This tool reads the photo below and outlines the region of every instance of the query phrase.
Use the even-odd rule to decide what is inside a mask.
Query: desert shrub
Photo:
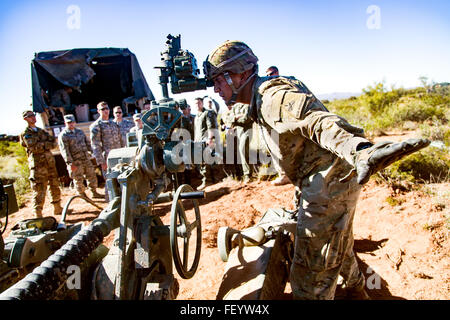
[[[377,115],[385,111],[388,107],[394,103],[407,93],[407,90],[402,88],[398,89],[393,88],[390,90],[388,90],[383,82],[380,82],[371,87],[370,85],[366,88],[362,90],[364,94],[360,97],[367,106],[369,111],[372,115]]]
[[[25,195],[29,193],[31,189],[28,178],[29,176],[29,171],[26,150],[18,142],[4,141],[0,141],[0,178],[5,180],[9,183],[14,182],[14,187],[18,203],[21,208],[25,202]]]
[[[381,174],[388,182],[395,183],[399,181],[407,181],[411,183],[432,183],[446,182],[450,181],[450,156],[447,150],[433,147],[429,147],[404,158],[394,163],[388,167],[382,170]]]
[[[420,131],[422,136],[429,139],[429,140],[436,141],[442,141],[445,146],[450,147],[450,126],[447,124],[441,124],[441,120],[435,120],[428,123],[424,123],[419,126]]]

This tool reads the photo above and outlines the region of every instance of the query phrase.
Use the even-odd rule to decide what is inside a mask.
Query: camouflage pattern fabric
[[[253,122],[249,114],[249,105],[241,103],[235,103],[229,111],[224,117],[224,122],[227,126],[235,129],[235,133],[237,138],[237,147],[239,156],[238,161],[242,166],[242,171],[244,175],[251,176],[251,168],[249,164],[249,145],[251,137],[250,136]]]
[[[36,127],[34,131],[31,127],[27,127],[24,132],[20,134],[20,141],[22,146],[25,147],[28,155],[28,161],[30,172],[29,178],[33,192],[32,199],[33,212],[37,217],[41,217],[46,195],[47,185],[49,186],[50,191],[51,203],[55,206],[60,206],[61,196],[61,191],[59,185],[58,175],[54,158],[50,150],[56,146],[56,142],[55,138],[51,136],[44,130]]]
[[[194,124],[194,141],[198,142],[201,141],[208,141],[208,130],[214,129],[218,129],[217,118],[215,112],[207,109],[203,109],[203,111],[197,113],[195,117]]]
[[[279,160],[279,164],[296,187],[297,202],[299,211],[294,258],[291,270],[291,284],[294,296],[298,299],[333,299],[339,274],[343,277],[348,288],[360,285],[364,278],[358,267],[353,250],[353,218],[356,204],[361,187],[356,181],[355,177],[343,183],[339,181],[354,168],[356,148],[361,143],[367,143],[362,129],[352,126],[344,119],[329,112],[321,102],[317,100],[304,84],[299,81],[282,77],[275,78],[259,78],[254,82],[251,110],[255,110],[258,123],[262,127],[263,137],[271,154]]]
[[[98,165],[106,164],[107,157],[110,150],[118,148],[124,147],[125,145],[123,141],[119,126],[111,120],[104,121],[100,118],[90,125],[90,137],[92,146],[93,154],[95,158]]]
[[[76,187],[78,193],[83,193],[85,189],[83,182],[86,178],[88,186],[91,191],[95,191],[97,187],[97,179],[94,166],[91,161],[91,157],[90,152],[92,152],[91,145],[83,131],[77,128],[72,131],[67,128],[65,128],[60,134],[58,138],[58,143],[63,159],[65,160],[70,177],[74,180]],[[76,170],[72,171],[71,167],[72,165],[76,166]]]
[[[129,133],[131,129],[135,126],[134,122],[131,121],[126,119],[123,119],[122,121],[118,123],[119,122],[114,121],[119,127],[123,142],[123,146],[126,146],[127,139],[126,138],[127,133]]]
[[[201,141],[208,141],[208,131],[214,129],[218,129],[217,117],[215,112],[204,108],[203,111],[197,113],[194,120],[194,141],[198,142]],[[214,171],[213,165],[209,164],[203,164],[199,166],[199,172],[202,177],[202,183],[209,181],[215,182]]]

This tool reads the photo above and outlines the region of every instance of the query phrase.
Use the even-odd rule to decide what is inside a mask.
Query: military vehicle
[[[76,49],[52,51],[35,53],[35,57],[31,62],[32,86],[32,109],[39,115],[46,130],[56,138],[64,126],[63,113],[71,113],[75,115],[78,127],[89,137],[89,125],[99,117],[96,107],[100,101],[106,101],[111,109],[115,106],[121,106],[124,112],[124,118],[130,118],[135,111],[140,112],[145,101],[152,101],[154,97],[148,85],[135,55],[128,48],[82,48]],[[58,148],[52,151],[55,158],[59,176],[64,177],[68,176],[67,170]],[[111,111],[110,116],[114,116]]]

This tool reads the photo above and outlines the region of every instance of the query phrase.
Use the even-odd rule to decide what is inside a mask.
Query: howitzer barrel
[[[91,253],[102,243],[104,237],[108,235],[111,231],[118,226],[119,211],[120,205],[120,198],[115,198],[110,204],[110,206],[101,213],[90,225],[83,229],[52,255],[23,279],[11,287],[0,294],[0,300],[40,300],[51,299],[58,289],[63,286],[68,278],[67,268],[72,265],[79,265],[88,258]]]
[[[203,191],[195,191],[191,192],[184,192],[180,194],[180,199],[201,199],[205,198],[205,192]],[[168,192],[160,194],[154,203],[156,204],[161,203],[172,202],[174,193],[172,192]]]

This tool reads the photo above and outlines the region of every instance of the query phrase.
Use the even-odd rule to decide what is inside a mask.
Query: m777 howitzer
[[[181,112],[176,109],[185,101],[175,101],[168,97],[167,85],[170,78],[174,94],[204,87],[204,81],[198,81],[195,58],[180,49],[179,38],[170,37],[167,43],[168,49],[163,55],[160,80],[163,92],[163,99],[152,103],[152,108],[142,115],[143,128],[137,135],[138,146],[112,150],[108,156],[107,182],[110,202],[98,217],[23,279],[0,294],[0,299],[18,300],[67,298],[74,289],[79,296],[94,299],[174,299],[178,292],[178,285],[172,270],[173,262],[180,276],[187,279],[193,276],[198,266],[201,246],[201,223],[198,199],[204,197],[204,192],[194,192],[190,185],[179,185],[175,174],[184,170],[184,159],[203,149],[203,145],[187,141],[170,141],[171,135],[180,125]],[[170,225],[165,225],[155,211],[156,204],[172,200]],[[85,266],[80,270],[83,281],[78,288],[68,290],[68,280],[73,277],[68,271],[73,266]],[[114,229],[115,238],[107,254],[102,249],[102,241]],[[193,221],[189,221],[185,209],[187,201],[193,202],[190,206],[196,215]],[[190,239],[195,234],[195,249],[193,259],[188,259],[191,253],[189,249]],[[180,239],[183,251],[180,255]],[[167,192],[170,185],[173,189]]]

